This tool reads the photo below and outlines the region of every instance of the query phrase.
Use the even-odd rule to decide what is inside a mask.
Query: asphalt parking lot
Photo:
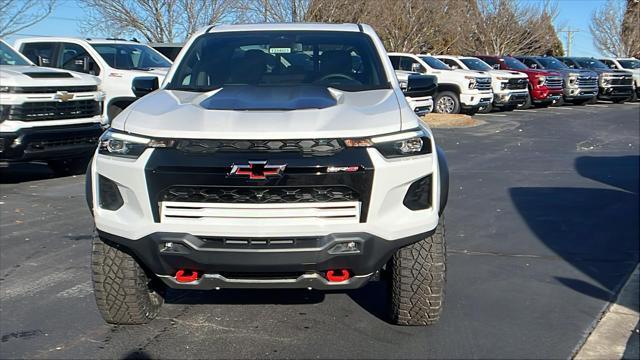
[[[445,309],[440,324],[428,328],[392,326],[383,320],[386,300],[384,283],[374,283],[351,293],[325,293],[306,291],[223,291],[194,293],[171,291],[158,318],[146,326],[108,326],[101,319],[93,301],[89,266],[92,222],[84,200],[83,176],[53,179],[44,166],[21,166],[3,172],[0,194],[0,358],[456,358],[568,358],[574,352],[638,262],[639,245],[638,204],[640,103],[619,105],[601,103],[594,106],[574,106],[490,114],[477,117],[487,123],[473,128],[435,129],[438,143],[445,149],[452,175],[449,205],[446,212],[449,269]]]

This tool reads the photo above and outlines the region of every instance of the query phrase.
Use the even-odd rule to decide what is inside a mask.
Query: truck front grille
[[[476,88],[480,91],[490,91],[491,89],[491,78],[477,78]]]
[[[10,105],[8,111],[8,120],[27,121],[36,121],[51,120],[68,119],[85,118],[99,115],[100,108],[98,102],[93,100],[79,100],[81,101],[58,102],[28,102],[18,105]]]
[[[553,89],[562,89],[563,87],[563,80],[561,77],[553,76],[548,76],[546,80],[546,84],[548,88]]]
[[[286,187],[214,187],[192,186],[173,186],[160,193],[159,201],[185,202],[229,203],[234,204],[295,203],[358,201],[360,196],[356,191],[346,186],[338,186]]]
[[[361,203],[357,201],[297,203],[263,204],[240,204],[197,202],[172,202],[162,201],[160,205],[160,222],[167,224],[186,224],[203,223],[214,226],[228,226],[232,223],[236,226],[256,226],[256,224],[283,225],[294,223],[298,225],[308,225],[313,226],[352,223],[359,223]]]
[[[633,81],[631,77],[627,78],[620,77],[618,78],[613,78],[611,81],[611,85],[619,85],[630,86],[634,83],[631,81]]]
[[[597,86],[597,77],[580,76],[577,80],[577,86],[581,88],[596,88]]]
[[[74,137],[64,138],[52,140],[45,140],[30,142],[26,150],[29,153],[57,149],[80,147],[91,146],[97,146],[98,140],[98,136],[83,136],[79,137]]]
[[[508,83],[507,84],[507,89],[514,90],[518,90],[527,89],[528,85],[528,79],[526,78],[515,78],[513,79],[509,79]]]
[[[342,150],[343,147],[340,141],[336,139],[316,139],[294,140],[210,140],[189,139],[185,140],[180,140],[177,144],[178,150],[190,153],[242,152],[297,152],[310,155],[330,155]]]

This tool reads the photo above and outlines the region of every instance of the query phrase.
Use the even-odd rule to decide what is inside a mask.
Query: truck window
[[[520,60],[530,68],[543,68],[537,64],[534,60],[526,58]]]
[[[441,58],[443,59],[438,59],[441,61],[448,65],[448,66],[452,67],[461,68],[461,66],[454,60],[446,58]]]
[[[49,67],[54,67],[54,55],[56,43],[50,42],[40,42],[36,43],[28,43],[23,45],[21,51],[25,56],[35,64],[44,66]],[[41,59],[41,64],[39,64],[38,57],[42,58]]]
[[[28,62],[11,48],[11,47],[4,43],[5,42],[0,41],[0,65],[20,65],[27,66],[32,64]]]
[[[392,65],[395,70],[399,70],[399,66],[400,58],[399,56],[389,56],[390,62],[391,60]]]
[[[109,66],[116,69],[127,70],[150,70],[156,68],[166,68],[171,66],[171,63],[164,58],[159,52],[145,45],[116,43],[97,43],[91,45],[100,55]]]
[[[72,43],[62,43],[62,45],[58,62],[57,67],[72,71],[88,73],[94,75],[98,75],[100,71],[92,57],[88,53],[84,47],[80,45]],[[88,67],[89,71],[85,71],[85,61],[89,61]]]
[[[399,69],[405,71],[413,71],[414,65],[415,64],[419,65],[419,72],[423,73],[425,70],[423,66],[416,60],[410,57],[402,56],[404,57],[401,57],[399,65]]]
[[[265,31],[261,33],[251,32],[225,32],[204,34],[197,38],[185,54],[167,88],[175,90],[195,91],[202,92],[228,86],[314,86],[331,87],[346,91],[364,91],[376,89],[389,88],[380,57],[371,39],[366,34],[346,32]]]

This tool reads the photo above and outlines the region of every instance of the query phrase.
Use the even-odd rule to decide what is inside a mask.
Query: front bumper
[[[575,100],[585,100],[590,99],[598,95],[598,87],[592,88],[570,87],[566,87],[564,90],[564,99],[568,101]]]
[[[132,253],[171,288],[196,289],[207,290],[217,288],[283,288],[346,289],[361,287],[379,270],[383,267],[397,249],[421,240],[431,234],[425,233],[391,241],[366,233],[334,233],[319,237],[253,238],[201,237],[183,233],[154,233],[137,240],[130,240],[100,231],[100,237],[116,246]],[[328,282],[324,276],[325,272],[331,269],[347,269],[353,274],[349,280],[341,282]],[[184,283],[176,280],[175,275],[180,268],[198,272],[201,276],[195,281]],[[351,248],[346,247],[351,243]]]
[[[81,157],[89,157],[95,151],[99,137],[103,131],[99,123],[86,123],[66,126],[54,126],[23,128],[13,132],[0,132],[0,161],[7,162],[24,162],[40,160],[44,161],[51,160]]]
[[[515,106],[524,104],[529,96],[528,91],[523,91],[499,93],[494,93],[494,99],[493,103],[495,107],[511,106]]]
[[[460,104],[463,109],[476,109],[487,106],[491,104],[494,98],[492,91],[485,91],[481,92],[479,91],[474,93],[460,93]]]
[[[415,98],[410,97],[406,97],[406,99],[409,104],[411,108],[418,116],[422,116],[432,112],[433,108],[433,100],[431,96]]]
[[[633,85],[618,85],[620,86],[600,87],[599,90],[598,99],[609,100],[616,100],[620,99],[629,98],[633,95]]]

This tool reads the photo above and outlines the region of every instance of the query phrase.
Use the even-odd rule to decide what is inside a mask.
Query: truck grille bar
[[[94,100],[78,100],[80,101],[58,102],[28,102],[18,105],[8,105],[8,119],[20,121],[36,121],[49,120],[68,119],[85,118],[99,115],[100,107],[98,102]]]
[[[561,77],[553,76],[548,76],[547,79],[546,84],[548,88],[553,89],[562,89],[563,85],[563,80]]]

